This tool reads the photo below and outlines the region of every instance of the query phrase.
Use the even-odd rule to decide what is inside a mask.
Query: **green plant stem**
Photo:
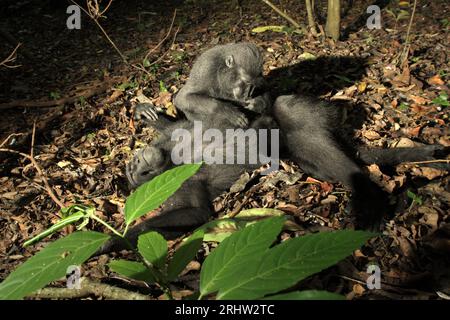
[[[124,238],[121,233],[120,233],[104,221],[98,217],[94,214],[90,216],[93,219],[103,225],[111,231],[116,235],[122,238]]]
[[[155,275],[157,280],[161,280],[160,281],[156,281],[157,284],[161,289],[164,293],[164,294],[169,300],[173,300],[173,297],[169,288],[167,285],[165,278],[166,278],[162,272],[151,263],[146,260],[141,254],[139,251],[133,248],[132,250],[136,253],[144,265]],[[128,242],[130,246],[132,245]]]
[[[129,227],[129,223],[127,223],[124,230],[122,234],[122,237],[126,237],[125,236],[128,231]]]

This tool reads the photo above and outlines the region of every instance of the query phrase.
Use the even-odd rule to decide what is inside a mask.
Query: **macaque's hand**
[[[135,120],[156,121],[158,118],[158,110],[153,104],[147,103],[144,103],[136,105],[134,113],[134,118]]]
[[[268,96],[266,95],[261,95],[247,101],[247,105],[244,107],[247,109],[255,112],[261,114],[266,112],[270,106],[270,102]]]

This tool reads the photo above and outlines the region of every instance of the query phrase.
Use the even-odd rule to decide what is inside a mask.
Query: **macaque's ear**
[[[225,58],[225,63],[228,68],[232,68],[234,65],[234,59],[232,55],[230,55]]]

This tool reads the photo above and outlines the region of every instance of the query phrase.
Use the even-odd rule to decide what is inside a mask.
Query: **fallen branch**
[[[124,289],[101,283],[95,282],[83,276],[80,280],[80,289],[58,288],[51,287],[41,289],[27,297],[46,299],[71,299],[89,297],[87,296],[93,295],[107,299],[114,300],[154,300],[150,296],[129,291]]]
[[[82,97],[86,99],[92,96],[97,95],[103,92],[111,87],[115,82],[123,81],[123,77],[115,77],[108,80],[102,82],[96,86],[82,90],[74,90],[67,96],[59,99],[51,100],[18,100],[0,104],[0,110],[16,107],[37,108],[51,107],[61,105],[74,103],[78,101]]]
[[[296,29],[300,29],[305,32],[305,28],[303,27],[292,18],[281,10],[276,6],[268,0],[260,0],[264,3],[270,7],[281,16],[293,25]]]

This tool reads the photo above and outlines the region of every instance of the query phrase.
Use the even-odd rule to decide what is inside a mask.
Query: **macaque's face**
[[[237,62],[230,56],[226,62],[229,74],[226,85],[230,87],[230,92],[232,92],[233,100],[241,102],[246,102],[257,96],[262,94],[265,82],[263,75],[262,63],[255,61],[250,62],[247,60],[245,64]]]
[[[238,68],[237,72],[238,76],[234,84],[233,91],[233,95],[236,100],[241,102],[245,102],[259,95],[261,95],[261,91],[264,86],[264,79],[262,75],[262,70],[256,70],[256,72],[253,70],[250,71],[243,68]]]
[[[133,158],[133,161],[129,162],[126,173],[128,181],[132,187],[136,187],[152,179],[156,176],[160,174],[165,170],[168,165],[168,158],[164,153],[162,149],[151,146],[146,147],[146,148],[139,150],[138,154]]]

